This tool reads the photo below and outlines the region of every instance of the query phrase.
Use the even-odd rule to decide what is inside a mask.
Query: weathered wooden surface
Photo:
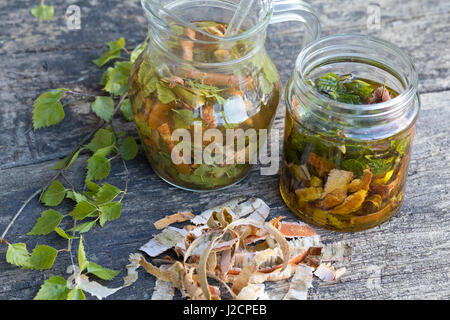
[[[344,264],[348,271],[339,282],[329,285],[316,281],[308,296],[313,299],[377,299],[450,298],[450,227],[449,210],[450,162],[449,155],[450,137],[450,52],[448,38],[450,30],[450,5],[448,1],[429,0],[399,1],[389,0],[377,1],[381,11],[381,30],[367,30],[367,1],[355,0],[339,1],[339,5],[330,5],[330,0],[311,1],[319,13],[324,35],[345,32],[372,34],[393,42],[406,50],[414,59],[420,75],[420,88],[423,107],[418,123],[404,205],[398,214],[382,226],[359,233],[337,233],[319,230],[324,242],[344,241],[353,247],[352,260]],[[82,30],[67,31],[63,14],[69,4],[61,0],[48,1],[56,7],[55,18],[50,22],[40,22],[28,13],[36,1],[4,1],[0,2],[0,128],[0,231],[4,229],[23,201],[53,175],[50,168],[95,126],[96,120],[89,112],[89,103],[76,103],[66,108],[66,119],[56,127],[31,132],[31,110],[34,99],[45,90],[62,86],[95,93],[100,92],[98,83],[102,72],[90,62],[104,50],[103,42],[124,36],[130,49],[145,37],[146,27],[138,1],[76,1],[82,11]],[[261,176],[257,167],[241,184],[221,192],[197,194],[179,190],[166,184],[155,175],[141,155],[129,163],[131,179],[121,218],[101,228],[95,228],[85,236],[88,258],[102,265],[122,270],[127,263],[128,255],[148,240],[155,231],[152,222],[165,215],[183,208],[196,212],[240,194],[262,197],[272,207],[271,216],[283,215],[294,218],[283,202],[278,191],[278,176]],[[5,262],[6,246],[0,248],[0,299],[31,299],[36,293],[41,283],[51,275],[64,275],[70,259],[62,253],[51,271],[35,271],[21,270]],[[281,74],[284,84],[289,78],[295,57],[300,49],[300,32],[294,23],[284,26],[270,26],[266,46]],[[28,206],[6,237],[12,242],[26,242],[30,249],[38,243],[61,248],[66,244],[55,235],[43,237],[25,236],[43,209],[35,200]],[[110,299],[148,299],[155,281],[149,275],[141,273],[139,282],[113,295]],[[124,172],[118,161],[113,166],[109,182],[119,186],[123,184]],[[281,102],[274,127],[283,127],[284,106]],[[74,181],[81,183],[79,173],[85,168],[75,166],[71,170]],[[118,122],[122,130],[135,134],[134,125]],[[274,296],[281,294],[286,286],[277,286],[270,291]],[[107,284],[112,287],[121,284],[119,277]],[[60,210],[67,213],[69,206]]]

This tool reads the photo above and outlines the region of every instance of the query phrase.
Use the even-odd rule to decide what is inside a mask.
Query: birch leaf
[[[58,212],[54,210],[50,209],[43,212],[32,229],[27,235],[46,235],[50,233],[55,230],[55,228],[59,226],[60,223],[63,218],[63,215]]]
[[[69,293],[69,289],[67,285],[67,281],[63,278],[58,276],[53,276],[46,280],[43,284],[37,294],[34,298],[34,300],[65,300]]]
[[[66,193],[66,189],[64,187],[58,180],[52,182],[50,186],[45,190],[41,197],[41,202],[48,206],[56,206],[60,204],[64,198]]]
[[[43,4],[41,4],[36,7],[32,9],[31,10],[31,14],[38,19],[46,21],[51,20],[54,15],[54,7],[52,6],[47,5]]]

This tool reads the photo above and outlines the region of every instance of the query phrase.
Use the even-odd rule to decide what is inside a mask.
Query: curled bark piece
[[[261,199],[252,197],[246,201],[239,204],[234,208],[234,211],[239,218],[242,218],[246,216],[259,209],[260,208],[264,210],[267,210],[265,203]]]
[[[323,263],[319,265],[319,267],[315,270],[314,275],[316,276],[320,279],[325,282],[333,282],[345,273],[346,269],[344,268],[338,269],[340,270],[336,270],[329,264],[325,264]]]
[[[363,175],[361,183],[361,189],[364,190],[368,191],[370,186],[371,181],[373,177],[373,175],[369,168],[365,169],[364,168]]]
[[[389,91],[385,86],[381,86],[377,88],[372,92],[372,96],[368,101],[369,104],[373,104],[387,101],[391,99]]]
[[[362,216],[355,216],[351,218],[351,222],[352,224],[356,223],[361,224],[370,223],[379,221],[384,217],[391,212],[392,208],[392,204],[387,204],[385,207],[378,211],[374,213]]]
[[[194,29],[188,28],[184,28],[184,33],[188,38],[192,40],[193,41],[187,40],[180,40],[180,44],[183,50],[183,57],[185,60],[192,61],[193,59],[193,54],[194,42],[196,33]]]
[[[170,78],[163,78],[160,80],[168,84],[170,88],[174,88],[177,84],[178,85],[184,86],[185,84],[183,79],[179,77],[175,76],[171,76]]]
[[[386,199],[390,198],[394,190],[398,183],[398,181],[397,179],[387,185],[379,184],[378,185],[376,184],[371,186],[370,189],[372,192],[377,194],[381,196],[382,199]]]
[[[194,217],[191,221],[194,225],[206,224],[211,215],[214,211],[219,211],[226,207],[234,211],[237,206],[241,203],[243,203],[246,199],[246,197],[236,197],[226,202],[202,212],[198,215]]]
[[[371,169],[366,169],[363,171],[363,175],[361,179],[355,179],[349,184],[347,188],[349,192],[355,192],[360,190],[364,190],[368,191],[370,186],[370,185],[373,175],[370,170]]]
[[[214,111],[213,105],[205,105],[207,106],[203,106],[201,110],[201,117],[204,122],[209,126],[207,127],[213,128],[217,127],[217,121]]]
[[[297,265],[295,271],[295,273],[290,283],[289,289],[283,300],[307,300],[308,290],[312,285],[312,273],[314,269],[308,266],[304,265]]]
[[[282,222],[280,225],[280,229],[279,229],[283,236],[287,238],[304,237],[309,237],[315,235],[316,235],[316,233],[313,228],[312,228],[308,225],[304,223],[292,222]]]
[[[353,180],[349,183],[347,188],[348,192],[352,193],[355,192],[359,190],[361,185],[361,179],[358,178]]]
[[[335,278],[335,269],[327,264],[320,264],[318,268],[315,270],[314,275],[318,277],[320,279],[325,282],[332,282]]]
[[[125,266],[127,270],[127,274],[128,275],[123,278],[124,282],[123,287],[125,287],[129,286],[135,282],[136,282],[138,278],[138,274],[137,270],[140,266],[139,262],[140,262],[142,255],[137,253],[131,253],[129,257],[129,264]]]
[[[290,252],[290,248],[288,243],[284,236],[282,235],[280,231],[276,229],[273,225],[269,223],[265,223],[264,226],[267,231],[272,235],[280,246],[281,250],[282,250],[283,258],[282,270],[284,270],[287,266],[289,262]]]
[[[169,119],[169,111],[171,108],[170,106],[158,101],[153,107],[151,111],[149,116],[148,123],[151,129],[153,129],[157,130],[158,128],[159,127],[165,123],[168,123]],[[151,100],[149,99],[147,101],[151,106]]]
[[[173,228],[174,227],[169,227],[163,230],[160,234],[155,235],[151,240],[142,246],[141,246],[139,250],[143,251],[151,257],[155,257],[169,249],[173,247],[187,235],[187,231],[183,229]]]
[[[141,256],[139,263],[146,271],[154,276],[159,279],[166,281],[171,281],[171,277],[169,272],[167,270],[163,270],[155,266],[149,262],[143,257]]]
[[[194,216],[192,212],[186,211],[182,211],[184,212],[178,212],[174,214],[165,217],[155,222],[154,225],[157,230],[162,229],[170,225],[171,224],[178,222],[184,222],[193,218]]]
[[[264,284],[250,284],[248,285],[242,289],[237,297],[238,300],[271,300],[269,296],[265,291],[265,287]]]
[[[320,208],[328,210],[342,203],[345,199],[347,195],[346,190],[336,189],[329,193],[321,200],[316,202],[316,206]]]
[[[108,288],[94,281],[90,281],[88,277],[86,275],[82,274],[77,274],[79,275],[75,277],[75,282],[78,287],[82,290],[89,293],[94,296],[101,300],[102,299],[108,297],[108,296],[113,294],[119,290],[123,288],[122,287],[114,288]]]
[[[326,173],[333,169],[333,163],[328,160],[324,158],[319,156],[316,154],[312,152],[310,152],[308,156],[308,162],[316,169],[318,174],[320,177],[324,177]]]
[[[225,227],[232,222],[235,215],[233,212],[225,207],[222,210],[213,212],[207,222],[208,227],[213,228],[221,227],[223,228]]]
[[[259,206],[255,208],[255,209],[248,217],[248,219],[264,222],[267,218],[270,212],[270,209],[266,203],[261,200],[259,203]]]
[[[377,212],[380,208],[382,203],[382,197],[378,194],[373,194],[367,198],[363,204],[363,209],[365,213],[373,213]]]
[[[299,189],[295,190],[295,193],[299,202],[303,202],[314,201],[320,199],[324,190],[320,187],[309,187],[307,188]]]
[[[290,264],[283,270],[281,268],[274,270],[275,271],[269,273],[257,272],[252,275],[250,282],[253,283],[257,284],[262,283],[268,281],[277,281],[284,280],[290,278],[295,271],[297,266],[298,265]]]
[[[275,228],[280,229],[281,226],[280,221],[285,218],[287,217],[285,216],[280,216],[276,218],[273,218],[270,222]]]
[[[158,127],[157,130],[159,133],[161,137],[169,149],[170,150],[172,150],[175,145],[173,139],[172,141],[171,131],[168,123],[164,123]]]
[[[258,268],[257,264],[254,262],[246,265],[240,274],[234,279],[232,289],[235,294],[239,294],[242,289],[248,285],[252,276],[256,271]]]
[[[352,212],[357,210],[362,204],[364,201],[367,194],[367,190],[361,190],[348,196],[343,203],[336,207],[330,210],[330,213],[337,214],[348,214]]]
[[[224,31],[223,25],[219,24],[215,25],[217,26],[207,26],[202,29],[204,30],[211,34],[216,36],[223,37],[224,35]]]
[[[185,272],[183,278],[183,288],[184,286],[186,292],[186,296],[192,299],[192,300],[196,300],[205,299],[202,292],[201,288],[198,285],[196,280],[195,282],[192,277],[193,271],[194,273],[194,268],[188,268]]]
[[[174,291],[174,287],[172,283],[168,281],[157,279],[155,283],[155,285],[151,298],[151,300],[171,300],[173,299]],[[161,269],[165,270],[169,268],[167,265],[160,266],[160,270]]]
[[[325,185],[324,192],[325,194],[329,194],[335,190],[340,190],[347,191],[347,186],[353,177],[353,173],[350,171],[346,171],[344,170],[332,169],[328,175],[327,181]]]

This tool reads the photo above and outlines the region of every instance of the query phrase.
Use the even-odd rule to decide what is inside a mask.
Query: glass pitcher
[[[164,180],[173,185],[187,190],[200,191],[219,189],[233,184],[244,178],[254,164],[251,160],[266,136],[260,133],[270,128],[279,102],[281,86],[279,74],[264,47],[267,26],[271,23],[290,21],[302,22],[305,27],[304,45],[319,37],[319,21],[311,7],[302,1],[286,0],[282,1],[256,0],[252,1],[245,20],[232,36],[224,35],[239,4],[237,0],[140,0],[150,25],[148,46],[135,62],[130,75],[129,95],[132,102],[135,121],[145,153],[154,171]]]

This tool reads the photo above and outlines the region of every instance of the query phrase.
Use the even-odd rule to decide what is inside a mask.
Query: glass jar
[[[287,0],[281,1],[257,0],[253,1],[244,23],[237,27],[237,34],[228,36],[224,33],[240,1],[198,0],[142,0],[142,5],[150,25],[148,47],[136,60],[130,73],[129,90],[136,125],[146,155],[154,171],[165,181],[177,187],[195,191],[203,191],[223,188],[239,181],[250,171],[252,164],[248,161],[250,150],[258,151],[248,147],[250,143],[261,144],[259,129],[269,129],[275,115],[280,96],[281,85],[279,75],[264,47],[267,25],[271,23],[293,20],[301,22],[305,25],[305,44],[319,37],[319,24],[317,18],[309,6],[300,1]],[[256,142],[246,134],[241,145],[237,139],[226,141],[228,130],[253,129],[256,133]],[[219,146],[220,140],[233,150],[228,154]],[[247,152],[243,161],[235,161],[239,151]],[[212,156],[206,161],[204,151],[209,151]],[[212,148],[213,141],[217,148]]]
[[[408,167],[416,121],[420,107],[420,100],[417,92],[418,76],[412,61],[396,46],[380,39],[361,35],[335,35],[320,40],[303,49],[297,59],[294,72],[286,88],[286,118],[283,161],[280,182],[281,195],[288,207],[304,221],[325,228],[338,231],[357,231],[377,226],[390,218],[399,210],[404,196]],[[337,89],[357,92],[360,96],[342,93]]]

